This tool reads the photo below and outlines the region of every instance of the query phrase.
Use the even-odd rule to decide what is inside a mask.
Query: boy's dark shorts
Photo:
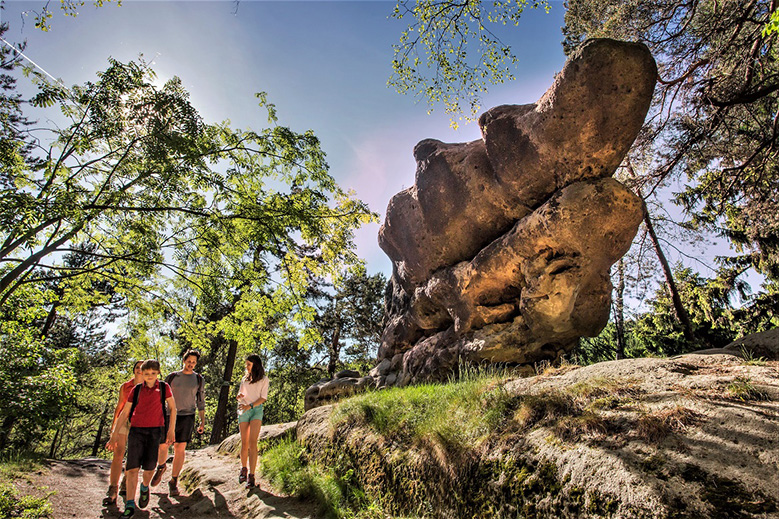
[[[157,464],[157,458],[160,440],[163,436],[164,427],[131,427],[128,435],[127,446],[127,451],[126,470],[138,468],[143,468],[143,470],[152,470],[156,468]]]
[[[195,414],[191,415],[177,415],[176,419],[175,434],[175,443],[187,443],[191,441],[195,423]]]

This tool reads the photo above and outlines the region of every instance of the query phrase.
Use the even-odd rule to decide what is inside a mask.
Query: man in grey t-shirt
[[[181,371],[172,372],[165,380],[170,386],[176,403],[177,415],[175,433],[174,454],[171,477],[169,484],[169,495],[174,496],[179,495],[177,483],[179,475],[184,463],[186,447],[192,436],[195,424],[195,411],[199,413],[200,421],[197,429],[199,435],[204,432],[205,410],[203,383],[203,377],[194,371],[200,356],[199,352],[195,350],[187,350],[182,357],[183,366]],[[165,471],[168,453],[168,444],[160,444],[158,456],[158,465],[151,483],[152,487],[159,484]]]

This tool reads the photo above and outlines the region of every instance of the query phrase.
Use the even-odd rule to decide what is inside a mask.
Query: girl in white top
[[[241,440],[240,456],[242,467],[239,478],[240,483],[246,482],[246,488],[252,488],[256,486],[255,473],[258,455],[258,438],[262,424],[263,412],[263,405],[267,398],[269,383],[260,356],[251,353],[245,360],[245,374],[242,380],[237,397],[238,401],[238,417]]]

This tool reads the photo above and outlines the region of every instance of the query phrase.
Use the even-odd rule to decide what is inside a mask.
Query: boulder
[[[391,198],[378,239],[394,266],[385,296],[385,322],[376,367],[369,373],[378,388],[449,377],[464,362],[521,366],[556,359],[570,351],[581,336],[596,336],[607,323],[611,301],[610,267],[628,250],[646,211],[641,199],[612,177],[637,136],[649,108],[657,76],[657,67],[646,45],[605,39],[588,40],[571,56],[546,93],[534,104],[497,106],[480,116],[481,140],[453,144],[431,139],[422,140],[413,150],[417,165],[415,184]],[[346,377],[312,387],[306,395],[306,409],[354,392],[358,377]]]

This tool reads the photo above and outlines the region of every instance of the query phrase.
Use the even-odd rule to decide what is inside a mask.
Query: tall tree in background
[[[259,104],[267,113],[268,127],[260,131],[234,130],[226,123],[206,123],[200,116],[177,77],[156,87],[154,73],[146,63],[111,61],[96,81],[68,89],[47,81],[33,70],[26,71],[38,82],[38,93],[26,106],[15,92],[13,73],[18,55],[3,46],[2,137],[0,159],[5,166],[0,174],[0,309],[5,320],[0,335],[31,354],[31,370],[42,358],[31,345],[46,345],[59,311],[80,311],[119,300],[131,311],[129,322],[137,324],[134,349],[160,356],[166,352],[147,349],[175,341],[193,347],[213,346],[224,366],[223,397],[218,410],[224,416],[236,352],[268,347],[278,329],[300,333],[303,347],[319,340],[315,328],[308,325],[316,313],[304,298],[311,278],[337,279],[361,264],[354,252],[353,232],[364,223],[377,218],[364,204],[340,188],[330,174],[318,140],[310,130],[300,134],[278,124],[274,106],[258,93]],[[25,120],[33,107],[58,109],[66,123],[33,128]],[[17,302],[22,298],[36,303],[21,317]],[[150,311],[156,321],[135,318],[140,311]],[[65,372],[62,387],[73,389]],[[164,323],[155,330],[148,322]]]
[[[369,276],[363,271],[359,271],[342,280],[335,288],[333,292],[319,288],[312,296],[324,303],[319,311],[316,323],[327,350],[327,374],[332,379],[342,361],[342,352],[358,362],[368,363],[374,359],[377,353],[383,326],[384,306],[384,296],[387,280],[381,273]]]

